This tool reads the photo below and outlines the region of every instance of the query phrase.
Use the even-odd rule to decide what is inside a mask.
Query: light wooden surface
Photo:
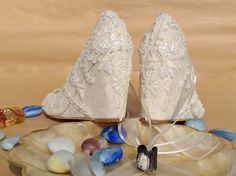
[[[224,128],[236,129],[236,14],[236,1],[232,0],[225,1],[219,0],[208,0],[198,1],[190,0],[186,1],[182,0],[177,1],[173,0],[158,1],[126,0],[115,1],[113,0],[102,0],[98,1],[94,0],[72,0],[68,1],[64,0],[49,0],[39,1],[31,0],[19,1],[15,0],[9,1],[0,0],[0,11],[1,11],[0,22],[0,106],[10,105],[21,106],[36,104],[40,104],[47,93],[63,84],[68,73],[83,47],[100,13],[106,9],[111,9],[116,11],[125,22],[132,37],[135,49],[133,59],[133,67],[132,82],[138,91],[138,72],[139,64],[138,51],[139,43],[145,31],[150,27],[154,20],[156,15],[164,11],[175,17],[182,27],[185,33],[189,51],[196,69],[198,78],[197,83],[198,92],[206,109],[205,120],[207,121],[209,128],[219,127]],[[44,128],[59,122],[53,121],[41,115],[39,118],[30,119],[19,125],[4,129],[8,136],[18,133],[25,134],[33,130]],[[10,176],[17,172],[15,168],[11,172],[5,159],[6,152],[0,150],[0,175]],[[131,105],[133,109],[136,106]]]

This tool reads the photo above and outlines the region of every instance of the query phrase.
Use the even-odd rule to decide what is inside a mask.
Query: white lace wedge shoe
[[[68,119],[89,120],[110,122],[113,121],[120,121],[126,116],[126,109],[129,81],[132,68],[131,63],[133,48],[132,42],[130,36],[127,32],[125,24],[118,16],[115,12],[109,11],[104,11],[100,17],[89,39],[85,48],[77,60],[64,85],[47,95],[43,102],[43,109],[47,115],[55,118],[64,119]]]
[[[171,116],[177,104],[182,91],[190,85],[185,84],[187,79],[195,83],[196,78],[191,60],[187,50],[183,33],[181,29],[177,24],[175,19],[167,14],[164,13],[157,17],[155,22],[151,27],[148,32],[145,33],[140,48],[141,67],[140,74],[141,81],[140,90],[142,104],[145,104],[149,111],[153,122],[161,122],[172,121]],[[199,99],[194,86],[193,96],[191,96],[189,105],[182,108],[177,116],[178,121],[194,118],[201,118],[204,114],[205,111],[200,100]],[[145,113],[142,108],[142,118],[145,118]]]

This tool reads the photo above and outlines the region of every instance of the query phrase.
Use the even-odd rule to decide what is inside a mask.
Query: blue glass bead
[[[196,129],[200,131],[205,131],[207,129],[207,125],[205,121],[202,119],[188,119],[190,120],[186,120],[185,123],[186,126]]]
[[[213,129],[208,132],[219,136],[229,141],[234,141],[232,140],[236,139],[236,132],[232,131],[233,130],[223,129]]]
[[[123,144],[124,142],[122,138],[120,137],[118,129],[118,125],[112,125],[105,127],[102,131],[100,135],[100,136],[104,138],[110,142],[116,144]],[[124,128],[120,129],[122,130],[122,136],[125,137],[127,136],[127,133],[125,129]]]
[[[40,106],[25,106],[27,107],[23,107],[22,110],[23,111],[26,118],[28,117],[28,118],[40,115],[42,112],[42,107]]]
[[[116,163],[119,162],[123,155],[123,151],[121,147],[117,146],[115,147],[111,147],[105,148],[98,150],[94,153],[93,158],[104,165],[104,166],[108,166]]]

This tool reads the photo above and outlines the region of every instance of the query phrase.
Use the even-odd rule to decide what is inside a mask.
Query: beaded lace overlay
[[[167,14],[164,13],[157,17],[155,22],[152,26],[149,31],[145,33],[140,47],[141,69],[140,67],[141,77],[141,84],[140,88],[141,94],[141,101],[145,101],[146,104],[154,120],[168,120],[173,112],[179,98],[182,89],[184,85],[184,79],[185,81],[190,73],[191,75],[191,79],[195,80],[195,74],[191,63],[191,59],[186,48],[183,32],[177,24],[175,19]],[[180,113],[178,119],[197,118],[203,117],[204,109],[195,91],[194,94],[188,107],[184,107]],[[142,114],[143,118],[145,116],[143,112]]]
[[[45,99],[43,103],[44,110],[50,115],[55,116],[59,116],[63,118],[78,117],[82,117],[86,116],[96,118],[121,118],[125,117],[128,91],[129,79],[132,68],[131,67],[131,60],[133,49],[131,39],[127,31],[124,23],[115,12],[109,11],[105,11],[101,16],[96,25],[85,47],[80,56],[77,60],[66,81],[65,85],[60,89],[48,95]],[[55,101],[64,101],[64,103],[58,103]],[[55,108],[60,109],[60,112]]]

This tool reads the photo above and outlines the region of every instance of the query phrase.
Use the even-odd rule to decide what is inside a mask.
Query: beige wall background
[[[133,59],[134,69],[132,77],[132,82],[138,91],[138,74],[139,62],[138,51],[139,43],[144,33],[151,25],[158,14],[162,12],[166,12],[175,17],[185,32],[188,48],[193,60],[196,70],[198,78],[197,87],[199,94],[205,106],[206,110],[205,118],[208,123],[210,128],[215,127],[220,127],[236,129],[236,19],[236,1],[232,0],[204,0],[200,1],[190,0],[186,1],[182,0],[155,0],[157,1],[123,0],[118,1],[112,0],[46,0],[42,1],[36,0],[24,0],[20,1],[16,0],[0,0],[0,105],[12,105],[21,106],[33,104],[40,104],[42,100],[48,92],[63,84],[64,81],[75,60],[79,55],[100,13],[106,9],[111,9],[116,11],[125,22],[132,37],[135,48]]]
[[[40,104],[47,93],[63,84],[64,81],[75,60],[79,55],[100,13],[106,9],[111,9],[116,11],[125,21],[132,37],[135,48],[133,59],[134,70],[132,76],[132,82],[135,86],[136,91],[139,87],[139,75],[138,70],[139,66],[138,47],[143,34],[151,25],[158,14],[162,12],[166,12],[175,17],[185,32],[188,48],[196,68],[198,78],[197,85],[197,89],[206,109],[205,119],[209,128],[219,127],[224,128],[236,129],[236,18],[236,0],[203,0],[199,1],[193,0],[158,0],[154,1],[146,0],[48,0],[0,0],[0,106],[9,105],[22,106],[34,104]],[[24,123],[4,129],[8,136],[18,133],[25,134],[37,129],[45,128],[59,122],[53,121],[43,116],[33,119],[29,119]],[[0,150],[0,161],[1,175],[20,175],[20,170],[8,165],[5,156],[6,152]],[[132,105],[133,109],[138,106]],[[136,104],[133,99],[132,103]]]

